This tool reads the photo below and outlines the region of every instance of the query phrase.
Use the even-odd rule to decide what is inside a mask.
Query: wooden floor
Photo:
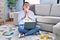
[[[7,21],[4,23],[0,22],[0,25],[9,24],[13,24],[13,21]]]
[[[13,24],[13,21],[9,21],[4,24]]]

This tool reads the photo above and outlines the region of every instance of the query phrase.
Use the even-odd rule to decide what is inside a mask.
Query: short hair
[[[25,3],[29,4],[29,2],[24,2],[23,7]]]

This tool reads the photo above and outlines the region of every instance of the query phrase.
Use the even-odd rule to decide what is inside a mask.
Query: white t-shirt
[[[18,16],[18,24],[21,25],[19,24],[24,24],[26,22],[35,22],[36,17],[35,16],[33,12],[29,10],[28,14],[29,18],[30,19],[25,19],[24,16],[25,18],[25,13],[23,9],[22,12],[21,10]]]

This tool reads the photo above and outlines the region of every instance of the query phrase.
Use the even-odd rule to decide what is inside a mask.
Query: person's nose
[[[25,7],[28,8],[28,6]]]

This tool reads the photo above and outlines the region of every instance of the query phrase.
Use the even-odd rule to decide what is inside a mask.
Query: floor
[[[1,35],[1,31],[0,34],[0,40],[48,40],[46,39],[40,39],[40,35],[36,35],[26,36],[22,38],[19,38],[19,34],[18,36],[19,32],[17,30],[17,26],[14,26],[12,21],[10,21],[6,22],[3,26],[1,24],[0,29],[4,26],[5,27],[9,27],[7,26],[11,27],[14,33],[13,35],[9,36],[5,36]],[[53,34],[49,34],[52,35],[53,38],[54,38],[55,35]],[[54,39],[47,39],[50,40],[54,40]],[[2,27],[1,28],[1,26],[2,26]],[[12,26],[13,26],[13,27],[12,28]],[[7,30],[7,29],[6,28],[6,30]],[[8,28],[8,30],[9,30],[9,29]],[[43,33],[44,33],[44,32],[43,31]]]

